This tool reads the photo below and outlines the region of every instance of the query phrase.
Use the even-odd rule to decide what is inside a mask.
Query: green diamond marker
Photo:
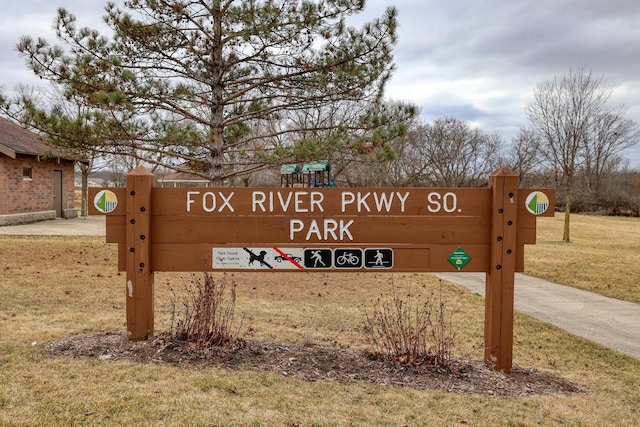
[[[449,262],[460,271],[471,259],[469,255],[459,246],[448,258]]]

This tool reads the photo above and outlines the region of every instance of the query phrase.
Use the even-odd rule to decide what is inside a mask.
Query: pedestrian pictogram
[[[372,269],[389,269],[393,267],[393,250],[388,248],[372,248],[370,249],[365,249],[364,254],[364,267]]]
[[[328,269],[332,267],[332,249],[304,249],[304,267],[308,269]]]
[[[346,268],[353,269],[362,268],[363,264],[363,250],[359,248],[342,248],[334,250],[334,268]]]

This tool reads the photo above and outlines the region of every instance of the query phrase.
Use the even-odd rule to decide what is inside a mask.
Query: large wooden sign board
[[[511,365],[514,273],[524,271],[524,245],[536,243],[536,216],[553,216],[555,195],[553,189],[517,189],[517,176],[504,167],[490,176],[488,188],[153,188],[154,176],[144,168],[139,168],[128,175],[126,188],[90,188],[90,214],[106,214],[106,241],[118,244],[118,269],[127,272],[127,325],[130,339],[146,339],[153,335],[153,271],[224,271],[357,272],[378,271],[401,272],[487,272],[487,283],[485,325],[485,359],[497,369],[510,373]]]

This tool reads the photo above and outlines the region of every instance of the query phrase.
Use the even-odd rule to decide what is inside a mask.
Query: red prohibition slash
[[[303,269],[305,268],[293,259],[287,254],[278,248],[276,247],[272,248],[277,252],[284,258],[288,261],[290,262],[299,269]]]

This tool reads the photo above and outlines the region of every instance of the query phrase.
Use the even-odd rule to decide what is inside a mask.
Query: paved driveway
[[[39,222],[30,224],[10,226],[0,226],[0,235],[80,235],[105,236],[105,216],[89,216],[85,218],[59,219]]]

